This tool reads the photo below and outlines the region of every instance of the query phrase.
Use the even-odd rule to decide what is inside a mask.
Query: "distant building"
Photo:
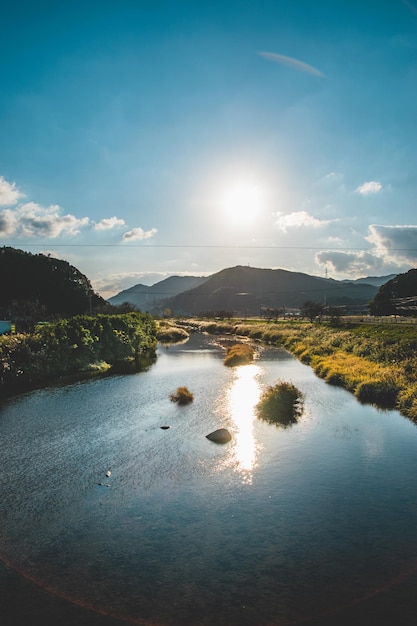
[[[1,335],[13,332],[12,331],[12,327],[14,326],[11,321],[4,320],[0,320],[0,335]]]

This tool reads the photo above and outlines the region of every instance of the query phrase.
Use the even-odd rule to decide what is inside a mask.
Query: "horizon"
[[[141,282],[181,275],[208,276],[237,265],[301,272],[312,276],[346,280],[403,273],[417,265],[417,226],[415,216],[417,176],[415,111],[417,107],[417,1],[301,1],[273,0],[196,3],[180,0],[152,3],[128,0],[61,5],[47,1],[38,6],[27,0],[3,8],[0,47],[4,60],[0,112],[0,244],[35,253],[51,254],[76,266],[105,299]]]

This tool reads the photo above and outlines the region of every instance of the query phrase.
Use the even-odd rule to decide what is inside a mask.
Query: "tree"
[[[301,308],[301,315],[308,318],[312,323],[319,316],[320,320],[324,310],[324,306],[322,304],[312,301],[305,301]]]

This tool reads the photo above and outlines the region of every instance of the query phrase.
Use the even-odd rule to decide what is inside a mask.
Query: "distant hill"
[[[370,311],[372,315],[392,315],[396,314],[403,315],[417,315],[417,269],[412,269],[405,273],[397,275],[386,283],[381,286],[370,305]]]
[[[262,269],[243,266],[238,266],[223,270],[211,276],[201,285],[179,294],[164,301],[164,305],[169,308],[176,314],[198,314],[202,312],[223,310],[241,314],[259,314],[261,307],[280,308],[300,308],[304,302],[310,300],[335,306],[344,305],[351,307],[360,307],[365,305],[376,296],[378,289],[375,285],[348,283],[280,269]]]
[[[122,291],[107,300],[113,305],[119,305],[128,302],[144,312],[161,312],[165,307],[162,303],[168,298],[203,284],[207,279],[207,277],[188,276],[172,276],[149,287],[142,284],[138,284],[128,289]]]
[[[357,279],[353,280],[343,280],[342,282],[346,283],[363,284],[367,284],[379,287],[396,277],[396,274],[390,274],[390,275],[378,277],[371,276]]]
[[[106,302],[99,295],[95,294],[88,278],[75,267],[65,261],[41,254],[34,254],[10,247],[1,247],[0,252],[0,274],[1,278],[0,299],[0,316],[7,319],[35,315],[39,321],[55,315],[66,316],[89,313],[90,307],[105,306]]]

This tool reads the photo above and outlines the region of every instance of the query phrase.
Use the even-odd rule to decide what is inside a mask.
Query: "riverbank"
[[[417,329],[411,325],[345,322],[337,326],[333,326],[327,323],[311,323],[300,320],[269,322],[250,320],[211,321],[190,320],[182,322],[186,328],[214,334],[230,334],[247,337],[263,343],[282,346],[302,361],[312,367],[317,375],[330,384],[341,386],[353,393],[361,402],[371,403],[380,408],[395,409],[414,421],[417,421]]]
[[[33,334],[19,334],[0,337],[0,393],[2,397],[8,397],[35,388],[50,384],[69,382],[94,376],[114,373],[136,371],[146,366],[154,357],[156,346],[156,323],[150,315],[139,313],[113,315],[79,316],[39,326]]]

